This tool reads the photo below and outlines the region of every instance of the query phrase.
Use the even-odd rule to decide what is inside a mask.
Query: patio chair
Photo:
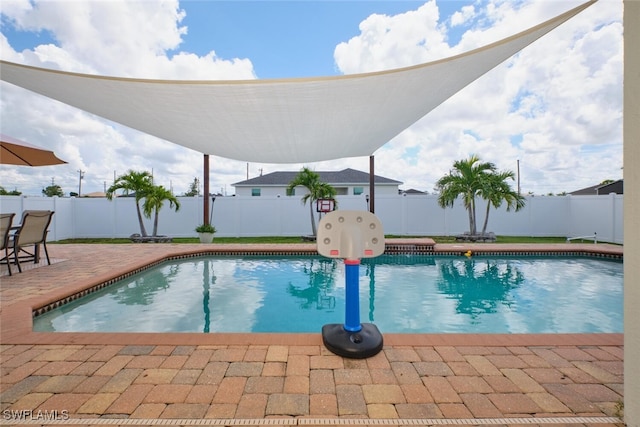
[[[13,256],[19,272],[22,272],[20,262],[33,260],[34,264],[39,263],[40,253],[39,251],[41,243],[44,249],[48,265],[51,265],[46,245],[46,239],[50,222],[54,212],[52,211],[31,211],[24,211],[22,218],[22,223],[10,237],[9,245],[13,252],[9,256]],[[24,248],[33,245],[32,253]]]
[[[0,264],[7,264],[9,275],[12,275],[9,258],[9,251],[8,253],[10,234],[13,218],[16,215],[13,213],[8,213],[6,214],[0,214],[0,250],[4,251],[4,256],[0,260]]]

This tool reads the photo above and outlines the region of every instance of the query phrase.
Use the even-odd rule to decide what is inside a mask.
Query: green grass
[[[510,244],[515,243],[566,243],[566,237],[540,237],[518,236],[497,236],[496,243],[506,243]],[[461,243],[456,241],[454,236],[436,236],[430,237],[438,243]],[[572,243],[580,243],[577,240]],[[584,240],[588,242],[593,242],[591,241]]]
[[[300,243],[304,243],[300,237],[270,236],[263,236],[259,237],[214,237],[214,243],[227,244],[269,243],[279,243],[283,244]],[[98,243],[117,244],[131,243],[130,238],[82,238],[80,239],[68,239],[56,241],[50,243],[65,244],[76,244],[80,243],[85,244],[94,244]],[[172,238],[173,243],[199,243],[198,237],[192,237],[182,238]]]
[[[264,236],[262,237],[214,237],[214,243],[225,244],[277,243],[284,244],[309,243],[310,242],[303,242],[301,238],[297,236]],[[496,243],[566,243],[566,238],[562,237],[538,237],[516,236],[498,236]],[[88,238],[84,239],[66,239],[50,243],[65,244],[79,243],[86,244],[94,244],[98,243],[109,244],[118,244],[131,243],[131,240],[127,238],[116,238],[112,239],[102,238]],[[420,236],[423,237],[430,237],[438,243],[456,243],[454,236]],[[173,238],[173,243],[199,243],[198,237],[191,237],[189,238]],[[387,238],[412,237],[417,236],[410,236],[388,235]],[[577,240],[572,243],[581,243]],[[591,242],[589,239],[583,242]]]

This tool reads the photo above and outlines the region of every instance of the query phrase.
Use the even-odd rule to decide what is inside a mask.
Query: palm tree
[[[320,175],[306,167],[304,167],[292,181],[288,184],[288,192],[299,186],[305,187],[308,191],[301,199],[304,205],[309,201],[312,232],[313,236],[317,235],[315,220],[313,212],[313,202],[319,199],[334,199],[337,193],[335,189],[329,184],[320,181]]]
[[[453,207],[455,200],[461,195],[464,205],[468,212],[469,220],[469,231],[472,236],[477,234],[476,224],[475,199],[481,191],[483,187],[483,181],[486,175],[495,173],[496,168],[493,163],[485,162],[481,162],[477,155],[473,155],[468,159],[454,162],[453,169],[449,174],[444,176],[437,181],[436,186],[440,194],[438,198],[438,203],[442,208]]]
[[[153,187],[152,176],[149,172],[145,171],[140,172],[131,170],[129,170],[126,174],[119,176],[115,181],[107,190],[106,195],[107,199],[112,200],[114,193],[118,190],[123,190],[124,194],[134,193],[137,213],[141,234],[143,237],[147,237],[147,233],[145,228],[139,203]]]
[[[497,208],[501,206],[504,200],[507,204],[507,212],[514,208],[516,212],[525,207],[525,198],[512,189],[506,181],[508,179],[515,180],[515,173],[511,171],[504,171],[499,173],[488,174],[483,177],[483,187],[479,193],[487,202],[486,213],[482,231],[482,235],[485,234],[488,223],[489,214],[491,205]]]
[[[167,189],[160,185],[158,186],[153,186],[146,194],[143,206],[143,211],[146,217],[150,218],[153,211],[154,214],[154,219],[153,232],[152,236],[157,236],[158,220],[160,210],[164,204],[165,201],[169,201],[170,207],[175,207],[176,213],[180,208],[180,204],[177,198]]]

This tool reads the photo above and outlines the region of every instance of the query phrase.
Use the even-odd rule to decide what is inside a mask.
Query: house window
[[[362,187],[354,187],[353,190],[353,195],[359,195],[363,194],[364,190],[364,188]]]
[[[286,192],[286,196],[295,196],[295,188],[289,189],[287,187]]]
[[[261,189],[259,188],[252,188],[251,193],[252,196],[260,196],[261,194]]]

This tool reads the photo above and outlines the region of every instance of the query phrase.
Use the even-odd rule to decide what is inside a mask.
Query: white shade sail
[[[27,66],[0,60],[0,79],[146,133],[203,153],[244,161],[271,163],[301,163],[369,155],[477,78],[592,4],[593,0],[528,30],[487,46],[443,60],[387,71],[331,77],[229,81],[150,80],[79,74]]]

